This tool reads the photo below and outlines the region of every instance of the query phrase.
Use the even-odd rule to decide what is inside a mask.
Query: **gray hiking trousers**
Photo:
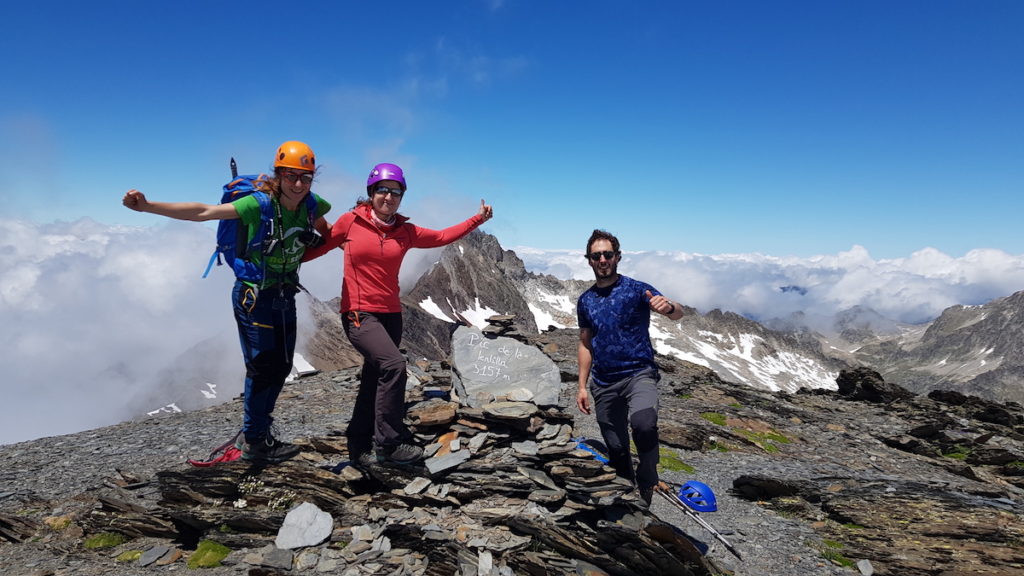
[[[659,403],[657,386],[660,376],[655,369],[645,369],[627,378],[605,385],[598,384],[591,379],[590,389],[595,405],[595,415],[608,450],[609,464],[615,469],[617,474],[644,489],[654,487],[658,482],[657,465],[659,461],[659,445],[657,424]],[[630,453],[629,429],[631,429],[638,456],[638,465],[635,471]]]

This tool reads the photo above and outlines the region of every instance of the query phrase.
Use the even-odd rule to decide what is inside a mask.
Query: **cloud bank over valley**
[[[6,399],[0,408],[0,444],[112,424],[164,405],[169,382],[194,381],[197,395],[212,382],[218,395],[227,398],[240,393],[243,370],[230,304],[231,270],[216,266],[206,280],[200,278],[214,245],[213,225],[168,221],[149,227],[111,227],[88,219],[42,224],[0,218],[0,320],[4,327],[0,349],[0,381],[4,382]],[[680,252],[625,253],[620,272],[648,281],[669,296],[703,312],[719,307],[761,320],[786,317],[798,310],[824,317],[859,304],[895,320],[914,324],[932,319],[953,304],[980,304],[1012,293],[1024,286],[1024,256],[981,248],[958,258],[925,248],[903,259],[875,260],[861,247],[843,253],[806,258],[785,258],[761,255],[704,255]],[[513,247],[531,272],[588,280],[592,275],[580,251]],[[340,290],[342,256],[338,251],[302,267],[303,284],[320,300],[331,300]],[[410,252],[400,280],[407,290],[438,255],[439,250]],[[300,313],[300,331],[311,325]]]
[[[855,246],[848,251],[806,258],[769,256],[760,254],[705,255],[681,252],[624,252],[619,272],[648,282],[670,297],[704,312],[717,308],[738,313],[762,322],[803,312],[809,317],[830,318],[836,313],[856,306],[867,307],[890,319],[911,324],[928,322],[952,305],[978,305],[1013,293],[1024,288],[1024,255],[1012,255],[995,249],[975,249],[960,257],[953,257],[931,248],[924,248],[904,258],[874,260],[863,247]],[[525,263],[529,270],[562,278],[593,279],[593,274],[583,257],[583,251],[555,251],[516,247],[512,249]]]

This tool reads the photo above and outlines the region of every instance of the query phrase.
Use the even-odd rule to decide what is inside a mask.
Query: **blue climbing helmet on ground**
[[[225,263],[230,264],[237,279],[257,283],[262,281],[264,276],[263,266],[255,263],[250,255],[262,252],[274,237],[275,215],[268,187],[270,176],[264,174],[239,176],[235,160],[231,157],[230,164],[232,180],[223,186],[220,203],[229,203],[249,195],[255,196],[260,208],[260,222],[256,233],[249,240],[248,230],[239,219],[220,220],[217,230],[217,244],[202,277],[206,278],[215,262],[219,266]],[[313,170],[315,166],[315,157],[311,149],[301,142],[290,141],[281,145],[275,157],[275,170],[282,167]],[[305,197],[308,219],[308,230],[313,231],[317,210],[317,197],[310,191]]]
[[[699,512],[713,512],[717,510],[717,503],[716,498],[711,488],[702,482],[691,480],[681,486],[678,495],[679,500],[691,508]]]

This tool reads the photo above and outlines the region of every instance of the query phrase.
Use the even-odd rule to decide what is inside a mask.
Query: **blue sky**
[[[277,2],[174,2],[6,3],[2,9],[5,88],[0,93],[0,194],[7,215],[40,223],[89,217],[106,224],[156,225],[155,217],[130,213],[118,204],[125,189],[140,188],[154,199],[216,201],[232,155],[246,172],[265,170],[279,142],[299,138],[314,147],[323,169],[315,190],[335,203],[332,219],[356,199],[371,164],[388,160],[403,165],[411,183],[404,211],[415,219],[443,225],[470,215],[483,197],[496,208],[487,228],[505,246],[579,250],[594,226],[615,231],[628,249],[811,257],[863,246],[874,258],[900,258],[929,246],[957,258],[978,247],[1024,254],[1024,238],[1018,231],[1024,192],[1024,4],[1010,0],[979,2],[633,2],[600,0],[548,2],[493,1],[355,3],[309,2],[282,10]]]
[[[177,222],[127,210],[119,203],[126,189],[139,188],[154,200],[218,201],[232,155],[245,173],[267,170],[276,147],[285,140],[302,139],[315,149],[322,169],[313,189],[333,202],[332,221],[361,194],[370,166],[387,160],[404,166],[410,186],[401,211],[434,229],[463,220],[486,198],[496,214],[483,228],[522,257],[531,271],[576,278],[593,277],[580,255],[593,227],[617,233],[626,252],[621,269],[702,312],[720,308],[764,320],[802,312],[822,318],[861,305],[901,322],[924,323],[955,304],[981,304],[1024,287],[1024,236],[1019,233],[1024,203],[1024,1],[760,1],[670,2],[585,1],[314,2],[282,4],[267,2],[5,2],[0,12],[4,83],[0,98],[0,373],[9,401],[0,405],[0,443],[113,423],[165,402],[166,379],[220,382],[229,396],[239,390],[241,363],[219,362],[219,376],[190,361],[197,341],[238,358],[228,296],[233,278],[223,269],[199,279],[214,244],[212,226]],[[302,268],[303,283],[322,301],[338,295],[342,254],[335,253]],[[413,251],[402,268],[402,287],[410,288],[438,251]]]

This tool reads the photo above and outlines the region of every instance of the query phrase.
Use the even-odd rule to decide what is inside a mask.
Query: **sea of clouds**
[[[130,419],[167,403],[167,382],[186,379],[217,384],[217,393],[226,399],[240,392],[243,369],[229,302],[233,278],[228,268],[214,268],[208,279],[200,279],[213,246],[213,226],[169,220],[150,227],[113,227],[88,220],[42,224],[0,218],[0,378],[6,396],[0,406],[0,444],[79,431]],[[806,258],[783,258],[761,255],[703,255],[679,252],[625,253],[619,272],[647,281],[672,298],[705,312],[718,307],[759,319],[783,318],[799,310],[823,317],[859,304],[892,319],[909,323],[927,322],[953,304],[981,304],[1024,287],[1024,255],[1012,255],[996,250],[975,250],[957,259],[928,248],[900,259],[876,260],[856,245],[849,252]],[[566,278],[593,278],[580,251],[517,248],[513,248],[531,271]],[[336,297],[340,290],[342,255],[338,252],[302,266],[303,284],[321,301]],[[401,282],[408,289],[437,256],[438,250],[411,252],[403,268]],[[197,344],[224,356],[221,362],[192,363]],[[300,316],[300,327],[311,324]]]
[[[1024,255],[1012,255],[993,249],[973,250],[957,259],[932,248],[922,249],[904,258],[874,260],[862,246],[853,246],[849,251],[806,258],[769,256],[760,254],[705,255],[680,252],[624,252],[618,269],[620,273],[646,281],[670,297],[703,312],[718,308],[738,313],[762,322],[774,319],[785,319],[797,312],[804,312],[807,316],[830,319],[838,312],[857,306],[869,308],[889,319],[908,324],[928,323],[949,306],[982,304],[1024,289]],[[581,251],[546,251],[520,247],[513,249],[531,271],[563,278],[590,279],[594,276]]]

